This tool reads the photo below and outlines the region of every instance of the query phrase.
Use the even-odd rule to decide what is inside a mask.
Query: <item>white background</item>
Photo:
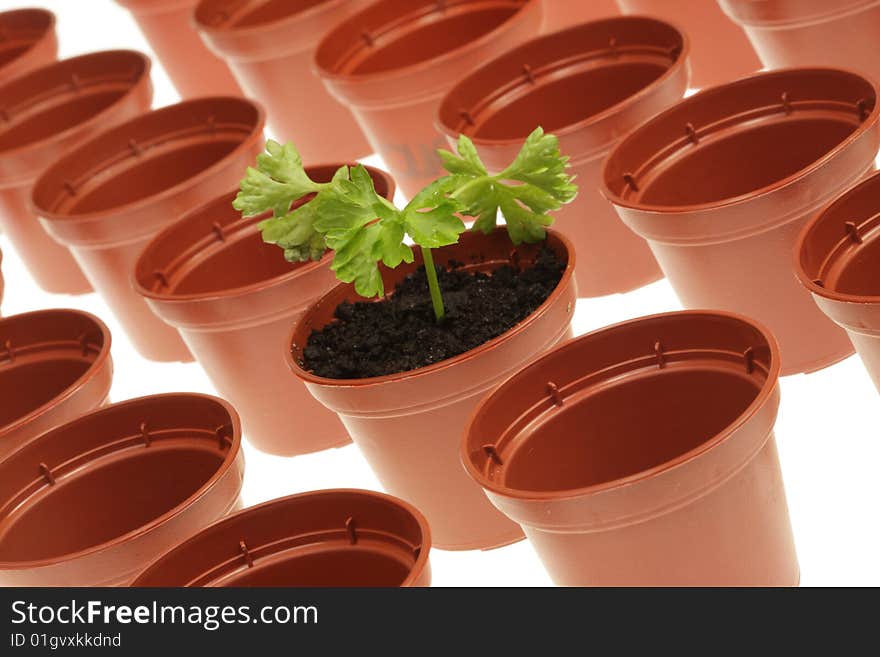
[[[819,373],[786,377],[782,382],[782,405],[777,426],[777,437],[804,585],[880,585],[880,523],[878,519],[880,444],[877,428],[880,415],[880,398],[857,357],[853,357]],[[159,364],[141,359],[102,300],[95,294],[77,297],[49,295],[36,287],[6,238],[0,235],[6,291],[2,306],[4,316],[49,307],[72,307],[89,311],[101,317],[112,330],[115,373],[112,395],[114,401],[160,392],[193,391],[216,394],[198,364]],[[291,459],[267,456],[246,445],[246,475],[243,495],[246,506],[296,492],[335,487],[381,488],[354,446]],[[153,54],[128,13],[110,0],[32,0],[27,6],[44,6],[57,14],[61,58],[111,48],[130,48]],[[529,543],[525,542],[489,552],[453,552],[431,550],[435,586],[551,585]],[[577,335],[631,317],[681,308],[668,283],[662,281],[628,294],[578,301],[574,324]],[[177,102],[178,97],[160,64],[154,60],[155,107]],[[0,0],[0,11],[27,5],[15,0]],[[368,161],[382,167],[376,156]]]

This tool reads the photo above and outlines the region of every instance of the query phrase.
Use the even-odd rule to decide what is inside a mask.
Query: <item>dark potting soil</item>
[[[540,252],[534,263],[523,268],[505,264],[488,273],[464,271],[459,263],[449,269],[437,269],[446,310],[444,322],[436,322],[429,294],[425,268],[421,267],[400,282],[390,297],[378,302],[343,302],[335,311],[336,320],[311,334],[303,353],[305,368],[318,376],[335,379],[353,379],[383,376],[412,370],[455,357],[477,347],[507,331],[525,319],[544,302],[558,285],[566,265],[546,246]]]

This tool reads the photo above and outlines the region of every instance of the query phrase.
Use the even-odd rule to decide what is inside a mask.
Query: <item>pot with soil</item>
[[[359,490],[324,490],[280,498],[242,511],[221,520],[180,544],[151,564],[132,584],[137,587],[406,587],[429,586],[431,577],[429,557],[431,537],[427,522],[419,511],[402,501],[384,494]]]
[[[0,410],[0,460],[43,433],[72,419],[107,403],[113,376],[113,367],[110,354],[111,336],[103,321],[82,311],[52,309],[21,314],[0,319],[0,396],[3,400]]]
[[[460,450],[466,470],[499,509],[522,526],[555,583],[569,586],[796,586],[799,572],[773,430],[779,403],[779,352],[771,333],[744,317],[711,311],[692,311],[658,315],[625,322],[578,338],[548,352],[506,381],[482,402],[471,419]]]
[[[556,134],[581,187],[577,199],[557,213],[557,229],[565,233],[575,245],[580,264],[577,274],[579,295],[587,297],[626,292],[663,277],[648,244],[625,225],[600,191],[602,160],[623,135],[682,98],[688,86],[688,39],[671,25],[646,17],[617,17],[581,25],[522,44],[469,75],[447,94],[440,105],[437,122],[440,130],[453,140],[461,133],[470,136],[488,167],[499,169],[512,159],[536,124]]]
[[[35,280],[45,291],[56,293],[79,294],[90,292],[92,288],[70,251],[53,240],[41,225],[29,206],[31,190],[39,175],[68,151],[105,130],[149,110],[152,100],[149,58],[138,52],[121,50],[93,53],[61,61],[33,71],[0,87],[7,119],[0,126],[0,224]]]
[[[836,199],[816,216],[801,232],[795,248],[795,270],[800,281],[812,295],[822,312],[845,329],[879,391],[880,388],[880,267],[878,256],[880,245],[880,174],[874,174]]]
[[[231,401],[241,416],[245,435],[258,449],[276,455],[291,456],[325,449],[351,442],[336,415],[315,401],[303,385],[289,385],[290,373],[283,356],[292,325],[313,303],[336,284],[335,274],[330,270],[330,253],[316,262],[288,263],[279,249],[261,241],[258,224],[267,218],[266,214],[243,219],[232,205],[235,194],[230,193],[202,206],[159,234],[145,249],[134,269],[134,286],[158,316],[177,329],[222,396]],[[369,167],[376,190],[390,201],[394,196],[394,183],[388,174]],[[340,166],[336,166],[308,167],[309,176],[319,182],[328,182]],[[296,422],[278,409],[295,409]]]
[[[161,62],[181,97],[185,99],[203,96],[232,95],[241,95],[241,89],[226,64],[206,47],[195,28],[192,15],[199,0],[115,0],[130,12]]]
[[[252,163],[261,146],[264,117],[263,110],[247,99],[231,98],[201,98],[158,109],[107,131],[61,158],[43,174],[34,187],[32,202],[46,229],[56,240],[70,248],[93,285],[114,312],[139,352],[145,357],[160,362],[192,359],[178,332],[154,315],[143,298],[131,287],[130,278],[139,254],[152,238],[187,212],[235,185],[245,167]]]
[[[623,13],[653,16],[681,27],[690,39],[692,47],[691,66],[692,70],[691,85],[697,88],[703,88],[730,82],[760,69],[761,63],[744,32],[723,13],[716,0],[616,0]]]
[[[96,586],[127,585],[152,560],[189,536],[238,508],[244,465],[238,417],[228,402],[205,395],[180,393],[145,397],[116,404],[80,417],[41,436],[0,462],[0,584],[7,586]]]
[[[0,34],[5,35],[0,44],[0,85],[24,73],[52,62],[57,58],[58,43],[55,28],[56,22],[55,15],[50,11],[39,8],[26,8],[0,12]]]
[[[575,25],[609,17],[619,14],[619,9],[613,0],[589,0],[585,1],[559,0],[542,0],[542,6],[543,20],[542,33],[550,33],[569,28]]]
[[[780,0],[719,0],[720,5],[730,18],[744,29],[765,66],[772,69],[807,65],[840,67],[855,70],[875,80],[880,79],[880,66],[876,51],[880,33],[880,3],[876,0],[802,0],[791,2]]]
[[[290,2],[286,0],[202,0],[195,9],[195,21],[200,34],[211,49],[225,59],[248,95],[258,99],[267,109],[270,130],[284,141],[295,141],[306,163],[341,161],[352,161],[369,155],[372,150],[350,110],[331,95],[313,69],[314,52],[322,36],[337,24],[367,6],[371,0],[324,0],[305,2]]]
[[[406,197],[410,198],[443,171],[434,150],[444,142],[431,125],[440,99],[458,80],[481,63],[538,34],[541,22],[541,3],[537,0],[457,0],[440,3],[430,0],[379,0],[340,24],[323,38],[315,53],[316,68],[330,92],[352,109],[374,150],[380,154]]]
[[[764,73],[695,94],[629,134],[607,158],[604,171],[605,192],[627,224],[646,239],[685,308],[712,308],[745,314],[767,325],[781,344],[783,374],[815,371],[850,355],[853,348],[843,331],[820,312],[791,271],[791,254],[798,233],[813,214],[872,169],[880,138],[875,86],[857,74],[837,69],[795,69]]]

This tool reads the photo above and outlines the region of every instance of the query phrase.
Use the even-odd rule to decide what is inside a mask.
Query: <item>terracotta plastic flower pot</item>
[[[791,252],[800,229],[817,210],[872,169],[879,139],[875,87],[859,75],[836,69],[794,69],[761,74],[693,95],[626,136],[606,160],[604,174],[605,191],[626,223],[647,240],[685,308],[726,309],[756,318],[770,328],[781,345],[783,374],[814,371],[852,354],[852,346],[843,331],[820,312],[791,271]]]
[[[880,63],[877,56],[877,44],[880,39],[880,3],[876,0],[800,0],[793,2],[786,0],[720,0],[720,5],[731,19],[743,27],[766,68],[777,68],[809,65],[842,67],[855,70],[876,80],[880,78]]]
[[[814,218],[800,234],[795,249],[795,270],[801,282],[811,293],[822,312],[846,330],[875,384],[880,391],[880,257],[880,231],[880,174],[875,174],[836,199]]]
[[[244,467],[237,414],[228,403],[210,396],[179,393],[140,398],[116,404],[78,418],[34,440],[0,462],[0,584],[7,586],[104,586],[128,584],[151,560],[238,507]]]
[[[625,14],[650,15],[670,22],[681,27],[691,40],[692,50],[691,65],[692,69],[691,86],[698,88],[703,88],[732,81],[760,69],[761,63],[745,33],[722,12],[716,0],[616,0],[621,10]]]
[[[3,100],[6,120],[0,123],[0,223],[36,281],[47,292],[77,294],[89,292],[92,288],[68,249],[51,239],[28,206],[32,187],[39,175],[68,151],[104,130],[149,110],[153,91],[150,79],[150,60],[139,52],[121,50],[93,53],[61,61],[31,72],[0,87],[0,96]]]
[[[0,251],[0,305],[2,305],[3,296],[5,287],[2,272],[2,261],[3,257],[2,255],[2,251]],[[0,316],[2,316],[2,312],[0,312]]]
[[[579,24],[619,14],[619,9],[613,0],[542,0],[543,24],[542,32],[549,33],[564,29]]]
[[[431,540],[428,524],[419,511],[398,499],[378,493],[358,490],[325,490],[286,497],[252,507],[217,522],[163,555],[136,578],[132,586],[153,587],[402,587],[429,586],[431,577],[429,555]]]
[[[0,319],[0,405],[0,459],[47,431],[107,403],[113,375],[113,367],[110,354],[111,336],[105,324],[92,315],[77,310],[41,310]]]
[[[648,17],[618,17],[580,25],[521,45],[473,72],[446,95],[438,111],[438,127],[454,142],[461,132],[472,138],[489,170],[502,171],[517,155],[525,138],[539,125],[559,138],[561,151],[568,156],[580,190],[576,200],[556,213],[556,228],[566,234],[576,246],[580,265],[576,273],[579,295],[587,297],[628,291],[663,277],[648,244],[625,225],[600,190],[603,158],[625,133],[681,99],[688,86],[688,39],[672,26]]]
[[[354,112],[374,150],[379,153],[405,195],[411,197],[443,172],[436,149],[445,145],[432,126],[439,100],[458,80],[481,63],[538,34],[542,18],[540,0],[450,0],[440,3],[433,0],[379,0],[339,25],[323,38],[316,51],[315,59],[319,74],[330,91]]]
[[[499,509],[522,526],[555,583],[568,586],[749,585],[797,585],[799,572],[773,431],[779,403],[779,351],[768,331],[744,317],[706,311],[663,314],[626,322],[583,336],[552,350],[513,376],[482,402],[470,422],[461,449],[466,470]]]
[[[294,2],[285,0],[202,0],[194,11],[197,27],[208,46],[226,60],[247,93],[257,99],[267,108],[270,128],[281,140],[294,142],[306,163],[356,160],[370,154],[372,150],[350,110],[330,95],[313,68],[313,55],[321,37],[337,24],[367,6],[371,0],[313,0]]]
[[[54,61],[57,56],[58,44],[55,29],[56,20],[54,14],[48,10],[37,8],[27,8],[0,12],[0,33],[3,37],[0,41],[0,85],[24,73]]]
[[[177,329],[222,396],[232,402],[240,414],[247,439],[259,449],[276,455],[291,456],[325,449],[351,442],[337,416],[315,401],[303,385],[290,385],[290,373],[284,358],[291,328],[304,311],[339,282],[329,267],[333,254],[329,254],[320,262],[289,264],[278,247],[263,243],[257,224],[269,215],[244,219],[232,207],[233,191],[197,209],[156,237],[145,249],[134,270],[134,286],[158,316]],[[369,167],[377,192],[392,200],[395,185],[387,174]],[[310,179],[328,182],[340,165],[308,167]],[[291,423],[289,414],[278,411],[284,408],[295,414],[296,421]]]
[[[238,184],[247,166],[252,165],[263,146],[264,115],[262,109],[244,98],[201,98],[166,107],[141,116],[104,133],[66,155],[44,173],[34,187],[32,201],[47,230],[60,243],[70,247],[92,284],[110,306],[139,352],[147,358],[160,361],[191,360],[191,356],[178,333],[153,314],[140,294],[132,288],[130,280],[138,255],[154,236],[186,213]]]
[[[349,433],[387,491],[410,502],[427,516],[436,547],[449,550],[486,549],[511,543],[523,538],[520,528],[495,510],[461,468],[457,447],[468,417],[480,399],[528,360],[571,335],[570,324],[577,294],[573,273],[576,258],[570,242],[557,232],[549,231],[547,243],[567,265],[558,287],[539,309],[514,328],[474,350],[430,366],[389,376],[350,380],[322,378],[304,369],[301,363],[309,335],[332,321],[339,303],[359,299],[351,285],[339,285],[310,308],[294,327],[289,358],[290,367],[319,401],[338,414]],[[458,244],[433,251],[438,267],[456,261],[473,271],[490,271],[517,258],[523,264],[536,258],[540,245],[513,247],[503,229],[488,235],[470,232],[463,234]],[[393,290],[396,284],[421,264],[418,255],[415,263],[382,272],[386,290]]]
[[[231,95],[241,95],[241,90],[226,64],[206,47],[197,33],[192,15],[199,0],[116,0],[117,3],[129,10],[167,72],[182,98],[193,98],[201,96]]]

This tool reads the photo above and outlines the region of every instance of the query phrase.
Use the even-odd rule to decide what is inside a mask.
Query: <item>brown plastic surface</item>
[[[461,467],[457,447],[468,417],[481,398],[531,358],[572,335],[570,325],[577,294],[573,273],[576,256],[568,239],[556,232],[548,231],[548,245],[568,263],[559,286],[540,308],[511,330],[476,349],[428,367],[385,377],[348,380],[324,379],[304,370],[298,362],[311,331],[332,322],[334,311],[342,301],[359,299],[350,284],[339,285],[310,308],[295,326],[289,363],[295,375],[304,380],[308,389],[323,404],[338,413],[348,432],[388,492],[410,502],[427,516],[436,547],[453,550],[488,549],[521,540],[522,530],[492,507]],[[524,245],[515,249],[502,229],[488,236],[471,232],[463,234],[458,244],[433,251],[437,266],[455,260],[474,270],[489,271],[517,256],[524,264],[534,257],[540,245]],[[382,272],[386,290],[392,290],[395,284],[421,263],[417,254],[415,263]]]
[[[629,291],[663,277],[659,267],[645,240],[631,231],[619,218],[613,207],[600,192],[602,160],[623,135],[681,99],[688,86],[688,39],[670,25],[650,18],[618,17],[588,23],[530,41],[479,68],[454,87],[440,103],[437,124],[453,144],[462,131],[473,139],[483,160],[491,171],[501,171],[513,161],[527,136],[539,125],[559,138],[561,151],[568,157],[580,191],[574,201],[555,213],[555,227],[573,240],[580,264],[576,273],[580,297],[589,297]]]
[[[128,584],[148,563],[184,539],[238,508],[244,469],[238,417],[228,402],[204,395],[180,393],[139,398],[116,404],[80,417],[42,436],[0,461],[0,584],[8,586],[103,586]]]
[[[5,119],[0,125],[0,224],[37,283],[48,292],[78,294],[89,292],[92,288],[68,249],[51,239],[28,206],[31,189],[38,176],[66,152],[110,127],[130,119],[148,110],[152,101],[149,58],[135,51],[119,50],[93,53],[69,59],[42,67],[3,85],[0,89]]]
[[[203,96],[232,95],[241,95],[241,89],[226,64],[206,47],[196,30],[192,15],[199,0],[116,0],[117,3],[129,10],[170,77],[180,95],[185,99]]]
[[[0,253],[0,307],[2,304],[5,287],[4,281],[2,273],[2,265],[3,255],[1,250]],[[0,312],[0,316],[2,316],[2,312]]]
[[[90,314],[75,310],[41,310],[0,319],[0,413],[0,460],[43,433],[72,419],[107,403],[113,376],[113,366],[110,353],[111,335],[102,321]]]
[[[106,132],[69,153],[46,171],[34,186],[33,203],[47,230],[57,241],[70,247],[89,279],[114,312],[139,352],[146,358],[161,361],[189,360],[193,359],[178,332],[154,315],[141,295],[131,288],[130,278],[139,254],[154,236],[190,210],[235,187],[263,147],[264,114],[261,108],[245,98],[200,98],[152,111]]]
[[[874,174],[836,199],[818,214],[802,231],[795,247],[795,270],[800,281],[810,292],[821,310],[829,317],[845,329],[878,389],[880,391],[880,174]]]
[[[26,8],[0,12],[0,31],[4,36],[0,46],[0,85],[35,68],[51,63],[57,58],[58,43],[55,28],[56,22],[55,15],[50,11],[39,8]]]
[[[209,47],[225,59],[248,95],[257,99],[267,108],[269,128],[282,142],[289,141],[295,143],[306,164],[356,160],[370,154],[372,150],[351,111],[331,95],[313,69],[313,55],[321,37],[337,24],[367,6],[370,0],[210,0],[202,0],[194,12],[198,30]]]
[[[814,371],[852,354],[852,347],[844,332],[820,312],[791,271],[791,251],[803,224],[831,199],[871,171],[878,148],[878,111],[874,86],[857,74],[835,69],[794,69],[760,74],[695,94],[629,134],[606,159],[604,174],[605,191],[626,223],[647,240],[685,308],[723,309],[756,318],[770,328],[781,345],[783,374]]]
[[[244,510],[217,522],[174,548],[154,562],[134,581],[133,586],[146,587],[409,587],[430,585],[431,575],[429,557],[431,537],[427,522],[418,510],[402,501],[380,493],[358,490],[324,490],[281,498]]]
[[[540,0],[451,0],[441,3],[431,0],[379,0],[339,25],[323,38],[315,53],[317,69],[328,89],[354,112],[374,150],[380,154],[405,196],[411,197],[443,172],[435,149],[446,145],[433,126],[434,116],[441,98],[458,80],[483,62],[538,34],[542,22]]]
[[[761,63],[745,33],[720,10],[717,0],[616,0],[624,14],[636,14],[653,16],[670,22],[680,27],[690,38],[692,46],[691,66],[692,70],[691,85],[697,88],[704,88],[733,81],[760,69]]]
[[[500,510],[521,524],[555,583],[570,586],[698,586],[797,585],[799,572],[773,431],[779,402],[779,351],[770,333],[743,317],[706,311],[663,314],[625,322],[572,340],[542,356],[504,383],[479,405],[460,447],[465,468]]]
[[[880,60],[877,56],[877,44],[880,39],[880,0],[797,0],[720,0],[720,5],[733,21],[742,26],[765,66],[770,69],[804,65],[832,66],[855,70],[874,80],[880,80]]]
[[[145,249],[134,268],[134,286],[158,316],[178,330],[222,397],[231,401],[241,416],[246,438],[261,450],[275,455],[291,456],[347,444],[350,440],[337,415],[318,403],[299,381],[292,381],[285,359],[291,328],[304,311],[339,282],[329,267],[332,253],[319,262],[288,264],[278,246],[263,243],[257,224],[268,215],[244,219],[231,207],[235,192],[228,193],[187,214],[183,219],[158,235]],[[392,200],[395,188],[393,181],[386,173],[369,167],[377,192]],[[312,180],[329,181],[341,164],[307,168]]]
[[[542,33],[550,33],[583,23],[612,16],[619,14],[619,10],[614,0],[542,0],[543,24]]]

